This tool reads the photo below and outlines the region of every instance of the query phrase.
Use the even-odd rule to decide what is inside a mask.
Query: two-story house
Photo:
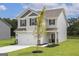
[[[65,41],[67,38],[67,26],[66,21],[67,23],[66,19],[65,12],[63,8],[58,8],[60,9],[54,9],[46,10],[45,13],[45,18],[44,18],[46,25],[46,31],[47,33],[45,35],[41,36],[40,43],[41,44],[47,43],[51,41],[53,43],[59,43]],[[21,14],[16,17],[18,22],[18,26],[15,32],[16,32],[16,38],[18,42],[18,44],[25,45],[36,45],[37,43],[37,35],[35,34],[34,33],[35,28],[36,24],[36,17],[38,16],[39,12],[40,11],[36,11],[31,9],[26,9],[28,10],[24,10]]]

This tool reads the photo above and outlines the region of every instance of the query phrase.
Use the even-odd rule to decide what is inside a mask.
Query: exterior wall
[[[17,34],[18,44],[21,45],[33,45],[37,44],[37,42],[36,37],[30,32],[31,33],[27,32],[29,33],[24,32],[26,33],[21,33]]]
[[[18,40],[18,44],[21,45],[36,45],[37,43],[37,36],[31,32],[24,32],[20,33],[20,32],[16,34],[16,39]],[[40,43],[43,44],[49,42],[45,40],[47,39],[42,39],[46,37],[43,36],[41,37],[40,38]]]
[[[18,28],[26,28],[26,31],[24,32],[19,32],[17,33],[16,31],[16,39],[18,40],[18,44],[21,45],[33,45],[37,44],[37,38],[34,34],[35,28],[34,24],[33,26],[30,26],[30,18],[35,18],[37,16],[29,16],[31,13],[30,14],[23,18],[17,18],[18,24]],[[22,27],[24,26],[20,26],[20,20],[26,20],[26,26]]]
[[[47,35],[45,34],[46,35],[42,35],[40,39],[41,42],[39,43],[43,44],[48,43]]]
[[[29,19],[32,18],[36,18],[38,16],[29,16],[31,13],[29,15],[23,18],[19,18],[17,19],[18,21],[18,28],[27,28],[27,31],[34,31],[35,29],[35,25],[30,26],[29,23],[30,23]],[[56,28],[57,26],[57,18],[55,17],[53,18],[45,18],[46,26],[48,28]],[[20,26],[20,20],[26,20],[26,23],[27,25],[23,27],[24,26]],[[55,19],[55,25],[49,25],[49,19],[53,19],[51,20]]]
[[[30,18],[36,18],[36,16],[31,17],[33,16],[29,17],[28,16],[27,24],[26,29],[27,27],[27,31],[33,31],[31,32],[35,31],[35,25],[30,26]]]
[[[17,18],[18,24],[18,28],[27,28],[27,30],[31,30],[31,28],[35,28],[35,26],[31,26],[29,25],[30,21],[29,23],[29,18],[36,18],[38,16],[28,16],[32,14],[32,13],[31,11],[28,15],[22,18]],[[20,20],[26,20],[26,26],[20,26]]]
[[[20,26],[18,26],[18,28],[26,28],[28,33],[27,34],[18,34],[18,37],[17,38],[19,41],[18,41],[18,44],[27,44],[28,42],[27,42],[27,39],[26,39],[28,35],[29,40],[31,40],[30,42],[32,42],[32,44],[35,38],[33,34],[33,38],[31,38],[32,36],[31,35],[35,31],[35,25],[31,26],[29,25],[30,22],[29,22],[29,18],[35,18],[36,16],[33,17],[26,17],[26,18],[22,18],[22,19],[26,19],[26,21],[27,23],[26,23],[27,24],[26,27],[20,27]],[[48,38],[50,36],[44,35],[40,38],[40,42],[41,44],[48,43],[48,39],[50,39]],[[45,20],[46,21],[46,26],[47,26],[47,28],[56,28],[56,25],[57,23],[55,25],[49,25],[49,21],[48,21],[50,18]],[[17,20],[20,21],[20,19]],[[20,25],[20,23],[18,25]],[[27,43],[24,42],[27,42]],[[55,19],[55,18],[54,19]],[[56,21],[56,20],[55,20]],[[30,33],[30,34],[29,33]],[[30,38],[29,38],[30,37]],[[33,38],[34,38],[34,39]],[[37,38],[36,38],[37,39]],[[26,41],[25,40],[26,40]]]
[[[57,22],[58,34],[58,41],[61,42],[66,40],[67,38],[67,28],[66,21],[64,15],[64,13],[62,11],[60,15],[58,18]]]
[[[49,28],[56,28],[57,26],[57,18],[55,17],[53,18],[47,18],[45,19],[46,23],[46,27]],[[49,25],[49,19],[53,19],[51,20],[55,19],[55,25]]]
[[[10,30],[9,26],[8,26],[4,23],[1,21],[0,22],[0,39],[5,39],[10,38]]]
[[[30,26],[29,22],[30,24],[30,18],[36,18],[36,16],[32,17],[28,17],[16,19],[18,20],[18,28],[26,28],[28,32],[29,31],[34,31],[35,29],[35,25]],[[20,20],[26,20],[26,26],[20,26]]]

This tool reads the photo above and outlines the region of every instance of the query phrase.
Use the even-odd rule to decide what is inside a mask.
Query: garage
[[[34,34],[27,32],[29,33],[22,33],[17,35],[18,43],[20,45],[36,45],[37,41],[35,36],[34,35]]]

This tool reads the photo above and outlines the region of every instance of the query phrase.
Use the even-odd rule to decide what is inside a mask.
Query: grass
[[[9,56],[79,56],[79,37],[75,38],[77,37],[68,37],[68,40],[62,43],[58,46],[49,48],[50,47],[40,47],[39,49],[43,51],[43,53],[35,53],[37,54],[33,53],[31,52],[37,49],[35,48],[37,47],[33,47],[22,49],[17,51],[11,52],[8,53]]]
[[[5,46],[12,45],[10,44],[15,44],[15,38],[13,36],[12,38],[6,39],[0,39],[0,47]]]

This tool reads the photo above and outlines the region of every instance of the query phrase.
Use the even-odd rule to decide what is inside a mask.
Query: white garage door
[[[36,40],[36,39],[33,34],[29,33],[25,33],[21,34],[18,34],[18,44],[23,45],[35,45],[37,41]]]

